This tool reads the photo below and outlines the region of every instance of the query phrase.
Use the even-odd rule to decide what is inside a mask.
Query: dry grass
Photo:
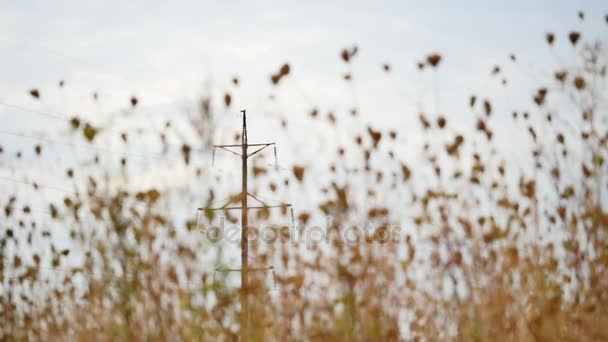
[[[529,141],[529,169],[510,163],[493,151],[495,110],[490,99],[470,97],[471,111],[476,115],[474,134],[456,133],[445,116],[420,112],[419,117],[426,139],[421,150],[426,162],[414,164],[401,161],[394,154],[400,131],[384,131],[361,125],[356,109],[344,117],[314,109],[309,120],[338,127],[345,122],[360,127],[349,146],[327,146],[338,152],[325,166],[330,180],[319,189],[323,197],[315,212],[296,212],[300,222],[330,214],[333,229],[339,231],[369,220],[377,227],[368,243],[342,244],[333,237],[328,247],[314,246],[308,249],[301,243],[251,246],[257,262],[276,266],[276,289],[270,290],[268,273],[255,273],[251,293],[250,340],[423,340],[504,341],[608,340],[608,219],[607,204],[608,109],[605,105],[607,60],[604,47],[578,33],[570,33],[566,42],[572,45],[577,57],[575,64],[562,66],[532,96],[536,107],[512,115]],[[202,250],[222,252],[219,246],[205,241],[196,222],[175,223],[166,204],[169,194],[154,188],[139,192],[110,191],[103,177],[90,178],[87,196],[68,195],[62,204],[50,204],[52,220],[71,228],[73,245],[80,246],[85,260],[80,268],[65,267],[70,251],[55,250],[52,235],[43,225],[33,226],[36,217],[16,206],[20,199],[3,198],[4,214],[19,226],[2,223],[0,277],[0,331],[3,340],[49,339],[108,340],[237,340],[239,329],[239,293],[230,286],[225,273],[200,268]],[[257,188],[276,190],[305,185],[312,168],[294,164],[290,182],[276,179],[259,165],[252,180]],[[190,122],[204,146],[211,143],[207,135],[215,116],[208,98]],[[414,230],[401,231],[406,240],[386,243],[377,241],[386,228],[402,224],[404,211],[413,216]],[[94,142],[100,130],[75,118],[70,123],[86,144]],[[421,72],[441,67],[441,54],[431,54],[420,63]],[[291,73],[288,63],[270,78],[276,86]],[[191,163],[192,147],[184,145],[180,150],[185,167],[196,169]],[[342,50],[343,63],[356,63],[357,47]],[[46,260],[31,242],[32,234],[45,241]],[[252,219],[261,224],[279,220],[264,211]],[[548,104],[561,99],[572,104],[559,111]],[[406,196],[406,202],[390,200],[395,193]],[[345,161],[344,155],[356,156],[357,165]],[[232,104],[229,92],[223,100],[225,106]],[[547,35],[548,44],[556,44],[554,35]],[[41,93],[34,89],[31,95],[39,99]],[[164,132],[157,133],[165,144]],[[28,248],[36,254],[21,253]],[[429,184],[424,190],[416,184]]]

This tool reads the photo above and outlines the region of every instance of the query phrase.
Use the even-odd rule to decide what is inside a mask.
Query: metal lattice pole
[[[230,200],[220,208],[200,208],[197,210],[241,210],[241,265],[241,269],[230,269],[227,271],[240,271],[241,275],[240,303],[241,305],[241,322],[240,337],[241,341],[246,341],[248,338],[250,314],[249,305],[249,292],[250,292],[248,275],[249,271],[265,271],[272,270],[274,280],[274,267],[255,268],[251,269],[248,266],[248,237],[247,233],[248,225],[248,210],[253,209],[286,208],[292,205],[286,203],[279,205],[268,205],[255,196],[248,192],[248,158],[270,146],[274,146],[275,163],[276,165],[276,143],[270,143],[248,144],[247,135],[246,111],[242,110],[243,117],[241,141],[241,144],[231,145],[214,145],[213,159],[215,159],[215,148],[223,149],[240,157],[242,164],[242,189],[240,197],[241,203],[241,207],[232,206],[228,206],[233,202]],[[262,204],[261,206],[248,206],[248,200],[249,196]],[[249,154],[249,147],[255,147],[258,148]],[[230,148],[241,148],[240,154]],[[293,211],[291,211],[292,215],[293,221]]]

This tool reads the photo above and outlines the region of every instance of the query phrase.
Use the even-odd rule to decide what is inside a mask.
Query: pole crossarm
[[[218,272],[240,272],[243,270],[239,268],[216,268],[215,271]],[[262,271],[273,270],[274,268],[274,266],[269,266],[267,267],[260,267],[256,268],[248,267],[248,271]]]
[[[265,206],[268,206],[267,203],[266,203],[254,195],[248,192],[247,195],[251,197],[260,203]]]
[[[212,147],[216,148],[219,148],[229,152],[238,156],[238,157],[242,157],[243,156],[239,153],[229,149],[229,147],[234,147],[236,146],[235,145],[215,145]],[[240,145],[236,145],[237,146],[241,146]]]
[[[255,272],[264,271],[272,271],[273,281],[275,289],[276,287],[276,277],[275,270],[274,266],[268,266],[264,267],[257,267],[250,268],[249,266],[246,270]],[[218,267],[214,270],[213,277],[213,281],[215,284],[216,280],[216,273],[219,272],[223,273],[236,272],[241,272],[244,270],[241,268],[228,268]]]
[[[198,211],[215,210],[222,210],[232,203],[237,203],[241,200],[242,196],[242,194],[238,194],[230,197],[225,204],[220,207],[215,208],[211,207],[202,207],[197,209]]]
[[[273,142],[272,142],[270,143],[260,143],[248,144],[246,145],[252,147],[259,146],[268,146],[277,144]],[[214,147],[242,147],[242,144],[226,144],[224,145],[214,145]]]
[[[248,158],[265,149],[266,147],[275,145],[275,143],[267,143],[265,144],[261,144],[262,146],[253,152],[248,154],[247,157]],[[247,145],[250,146],[254,146],[252,145]],[[257,143],[256,145],[258,145]]]
[[[245,148],[250,147],[261,147],[256,150],[250,153],[246,156],[248,158],[254,155],[268,147],[276,145],[277,144],[273,142],[271,143],[265,143],[247,144],[246,143]],[[238,147],[243,148],[243,144],[228,144],[226,145],[213,145],[213,148],[217,148],[222,149],[236,155],[242,158],[242,154],[239,153],[230,149],[231,148]]]
[[[249,206],[245,208],[248,209],[264,209],[269,208],[267,209],[274,208],[285,208],[293,206],[290,204],[281,204],[279,205],[273,205],[253,206]],[[230,207],[210,208],[199,208],[196,210],[203,211],[210,210],[214,211],[221,210],[241,210],[244,208],[242,207],[238,207],[234,206],[236,207]]]

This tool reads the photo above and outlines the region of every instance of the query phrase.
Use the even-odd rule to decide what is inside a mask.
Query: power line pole
[[[241,319],[240,338],[242,342],[247,340],[249,325],[249,273],[248,260],[249,256],[248,251],[248,209],[284,208],[291,207],[291,204],[284,203],[279,205],[268,205],[255,196],[248,192],[248,158],[270,146],[274,147],[275,163],[276,166],[276,146],[275,142],[269,143],[248,144],[247,131],[246,111],[242,110],[243,119],[242,124],[241,144],[225,145],[214,145],[213,158],[215,154],[215,148],[219,148],[235,154],[241,158],[242,166],[242,190],[240,195],[241,207],[229,206],[234,200],[230,200],[220,208],[200,208],[197,210],[241,210],[241,269],[229,269],[226,271],[240,271],[241,275],[240,304],[241,302]],[[262,204],[261,206],[248,206],[248,198],[251,197]],[[274,271],[274,267],[270,266],[268,267],[251,269],[251,271],[270,270]],[[258,148],[249,154],[248,147],[255,147]],[[241,152],[239,153],[231,149],[240,147]],[[291,212],[293,222],[293,209]]]
[[[241,205],[241,279],[241,291],[240,296],[243,324],[241,327],[241,341],[246,341],[249,322],[249,312],[248,289],[249,284],[248,279],[248,243],[247,239],[248,217],[248,188],[247,184],[248,176],[248,170],[247,166],[248,156],[247,157],[248,149],[246,118],[246,111],[242,109],[243,118],[242,137],[241,135],[242,147],[241,157],[242,163],[242,182]]]

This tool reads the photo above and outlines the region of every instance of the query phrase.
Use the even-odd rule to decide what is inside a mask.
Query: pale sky
[[[371,1],[113,1],[0,1],[0,101],[25,108],[69,116],[76,114],[91,118],[104,112],[128,107],[129,98],[135,94],[140,100],[139,111],[169,115],[194,105],[198,96],[209,90],[220,97],[227,90],[233,95],[233,106],[227,111],[219,106],[229,126],[238,129],[238,112],[245,107],[250,114],[250,139],[279,141],[284,151],[301,152],[297,144],[311,139],[305,132],[318,128],[318,124],[309,124],[307,113],[316,105],[324,116],[331,111],[345,117],[353,104],[359,105],[363,120],[379,128],[397,128],[415,137],[421,129],[417,117],[420,110],[445,113],[453,126],[467,125],[473,118],[468,107],[468,96],[473,93],[496,100],[497,120],[510,118],[510,110],[532,107],[532,90],[539,86],[537,80],[545,71],[549,77],[556,60],[544,40],[545,31],[555,31],[558,42],[565,42],[570,29],[606,39],[608,30],[604,17],[608,11],[608,3],[603,1]],[[50,127],[48,118],[0,105],[0,126],[7,131],[44,131]],[[436,75],[429,71],[417,72],[416,63],[432,52],[441,53],[443,60]],[[285,61],[291,64],[291,74],[275,88],[268,79]],[[361,50],[349,67],[339,57],[341,49],[354,44]],[[501,65],[512,87],[505,92],[498,79],[489,76],[495,64]],[[279,133],[279,117],[287,117],[300,129]],[[342,75],[350,69],[354,75],[353,87],[344,82]],[[40,89],[41,101],[34,101],[27,92],[32,88]],[[509,53],[516,53],[519,61],[515,67],[508,59]],[[90,97],[94,91],[100,94],[100,105],[94,104]],[[386,61],[392,65],[391,74],[384,73],[381,67]],[[233,76],[239,76],[240,86],[234,87],[230,82]],[[586,14],[582,23],[576,15],[580,9]],[[558,49],[558,54],[568,57],[573,52]],[[279,94],[274,102],[267,99],[271,93]],[[57,87],[59,80],[65,80],[64,90]],[[314,149],[307,160],[316,157]]]
[[[91,1],[0,1],[0,102],[67,117],[77,115],[96,121],[106,112],[129,107],[129,98],[134,94],[141,100],[138,109],[144,118],[157,114],[169,118],[196,104],[198,96],[211,90],[219,104],[225,91],[233,94],[233,104],[228,111],[218,105],[230,132],[216,138],[225,143],[239,127],[238,111],[246,108],[250,116],[251,140],[276,141],[281,145],[281,161],[289,167],[293,153],[310,165],[324,146],[322,133],[309,149],[311,133],[319,129],[319,123],[312,123],[307,114],[315,105],[323,115],[335,110],[337,118],[346,117],[352,105],[359,105],[363,122],[383,129],[396,128],[415,141],[420,133],[418,111],[445,113],[452,126],[469,127],[474,117],[468,108],[469,94],[492,98],[497,109],[494,120],[510,120],[510,111],[532,107],[532,93],[545,73],[550,79],[556,60],[544,40],[545,31],[553,31],[564,47],[568,31],[575,30],[607,40],[608,30],[604,17],[608,12],[608,2],[600,1],[356,1]],[[0,125],[4,131],[15,132],[29,131],[42,132],[65,124],[33,113],[0,105]],[[417,71],[416,63],[432,52],[438,52],[444,57],[437,73]],[[291,64],[291,73],[275,88],[268,79],[285,61]],[[339,57],[341,49],[354,44],[361,50],[348,67]],[[505,91],[490,73],[495,64],[501,65],[511,87]],[[506,125],[496,135],[510,146],[514,143]],[[290,119],[292,130],[281,131],[279,121],[282,116]],[[342,74],[351,70],[355,80],[352,86],[342,80]],[[40,89],[41,101],[34,101],[27,92],[32,88]],[[6,147],[16,141],[13,137],[0,136],[0,143]],[[569,49],[557,49],[557,54],[568,57],[573,54]],[[391,64],[391,74],[383,73],[381,66],[386,62]],[[100,93],[99,105],[90,100],[93,92]],[[517,54],[518,65],[509,62],[509,53]],[[230,82],[233,76],[239,76],[240,85],[235,88]],[[586,14],[582,23],[576,15],[580,9]],[[267,99],[271,93],[278,94],[275,102]],[[63,90],[57,87],[59,80],[66,81]]]
[[[430,101],[431,86],[425,91],[418,89],[425,86],[415,69],[415,63],[430,52],[437,51],[445,57],[440,72],[440,108],[464,108],[468,94],[486,87],[487,76],[493,65],[504,63],[511,51],[534,62],[550,56],[543,39],[544,32],[550,30],[563,35],[573,28],[588,32],[607,32],[603,16],[608,12],[608,3],[601,1],[381,1],[116,1],[4,1],[0,5],[0,100],[26,106],[36,106],[27,95],[27,88],[39,87],[47,106],[56,111],[83,110],[83,102],[96,89],[107,105],[126,104],[129,96],[134,93],[141,98],[143,106],[172,105],[199,93],[208,81],[219,93],[228,88],[232,75],[240,76],[242,84],[235,97],[235,108],[247,108],[253,113],[265,110],[265,99],[272,90],[268,77],[286,61],[291,64],[293,73],[281,88],[290,105],[279,110],[297,114],[310,110],[306,97],[329,109],[345,103],[344,84],[340,77],[346,69],[339,57],[339,49],[356,43],[361,49],[354,63],[357,97],[364,113],[374,111],[373,117],[381,124],[403,124],[403,109],[416,107],[414,101]],[[69,95],[60,100],[52,97],[59,79],[65,80]],[[394,71],[388,77],[380,69],[383,62],[390,62]],[[586,21],[580,24],[576,15],[579,9],[586,13]]]

